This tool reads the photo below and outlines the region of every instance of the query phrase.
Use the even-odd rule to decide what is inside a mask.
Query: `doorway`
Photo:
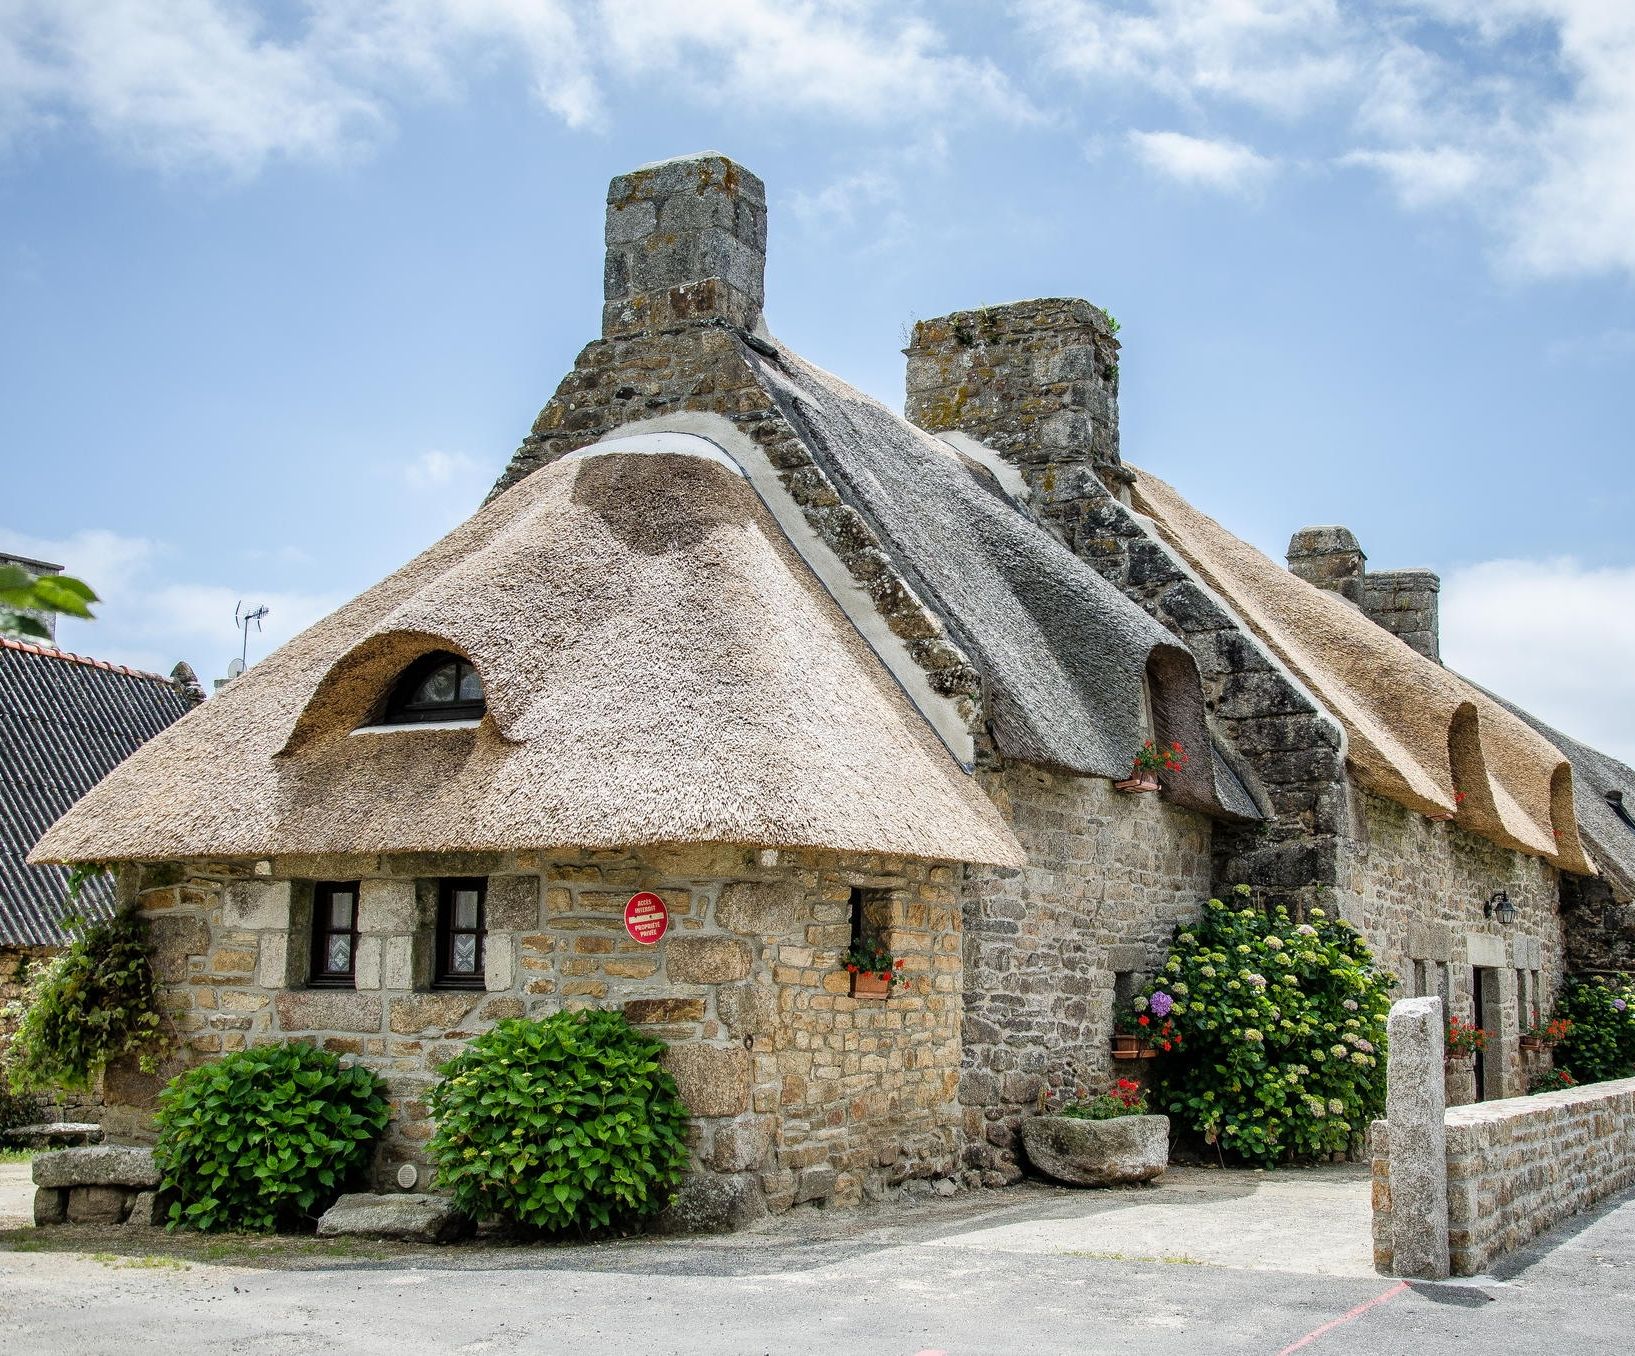
[[[1497,997],[1496,973],[1489,967],[1472,967],[1472,992],[1474,1011],[1474,1026],[1485,1032],[1491,1032],[1488,1022],[1489,1017],[1497,1019],[1499,1012]],[[1489,1052],[1480,1047],[1475,1051],[1474,1062],[1475,1100],[1479,1102],[1487,1099],[1487,1071]]]

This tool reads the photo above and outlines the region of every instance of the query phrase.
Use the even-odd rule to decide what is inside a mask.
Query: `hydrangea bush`
[[[664,1043],[634,1027],[618,1011],[559,1011],[542,1020],[509,1019],[477,1037],[440,1070],[444,1078],[427,1097],[438,1128],[427,1149],[437,1169],[437,1184],[450,1190],[459,1209],[476,1218],[494,1218],[545,1231],[587,1230],[627,1224],[664,1209],[683,1180],[688,1161],[687,1109],[662,1061]]]
[[[1231,905],[1211,899],[1197,924],[1178,928],[1160,975],[1135,1000],[1136,1009],[1173,1026],[1179,1038],[1154,1061],[1154,1105],[1225,1153],[1260,1165],[1351,1150],[1371,1119],[1383,1114],[1385,1090],[1385,1031],[1393,977],[1379,969],[1361,935],[1348,923],[1315,908],[1299,923],[1281,906],[1266,910],[1252,906],[1248,887],[1240,886]]]
[[[1590,979],[1567,979],[1557,1000],[1556,1017],[1570,1023],[1555,1051],[1554,1061],[1557,1067],[1569,1071],[1581,1083],[1635,1076],[1635,987],[1625,975],[1611,980],[1600,976]]]

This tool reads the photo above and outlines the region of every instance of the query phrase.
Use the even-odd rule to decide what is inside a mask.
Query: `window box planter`
[[[1519,1042],[1521,1050],[1525,1052],[1538,1053],[1545,1051],[1548,1047],[1547,1043],[1543,1038],[1528,1036],[1521,1036]]]
[[[865,973],[860,972],[851,974],[851,997],[884,1000],[889,998],[893,985],[891,980],[876,973]]]
[[[1160,790],[1160,785],[1155,773],[1141,772],[1114,783],[1115,789],[1126,794],[1152,793]]]
[[[1144,1037],[1132,1034],[1115,1034],[1112,1038],[1112,1058],[1121,1061],[1156,1058],[1156,1052]]]
[[[1057,1116],[1030,1117],[1021,1123],[1022,1139],[1030,1163],[1042,1174],[1067,1184],[1083,1186],[1114,1186],[1147,1182],[1159,1177],[1167,1166],[1170,1128],[1168,1116],[1144,1114],[1094,1120]]]

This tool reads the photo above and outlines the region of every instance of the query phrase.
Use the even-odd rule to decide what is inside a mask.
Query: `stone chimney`
[[[1084,300],[1053,298],[983,308],[916,323],[908,352],[906,418],[932,433],[961,432],[997,451],[1021,470],[1045,503],[1071,491],[1087,471],[1116,493],[1124,490],[1126,477],[1120,462],[1117,401],[1119,344],[1108,315]]]
[[[767,218],[764,187],[760,178],[719,153],[708,152],[647,165],[611,180],[607,197],[603,327],[604,338],[713,318],[752,333],[760,323],[763,308]]]
[[[1353,533],[1342,525],[1305,528],[1293,534],[1286,559],[1290,571],[1313,585],[1339,593],[1357,606],[1366,616],[1426,657],[1439,663],[1439,577],[1428,569],[1408,569],[1371,573],[1366,570],[1366,557]]]

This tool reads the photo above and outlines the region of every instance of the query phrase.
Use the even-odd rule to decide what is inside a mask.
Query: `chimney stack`
[[[1439,576],[1427,569],[1408,569],[1371,573],[1366,570],[1366,557],[1352,531],[1340,525],[1300,529],[1291,539],[1286,558],[1289,570],[1309,583],[1340,594],[1358,607],[1367,617],[1429,659],[1439,663]]]
[[[713,318],[753,333],[762,319],[767,218],[764,186],[757,176],[719,153],[707,152],[647,165],[611,180],[607,197],[603,330],[604,338]]]
[[[1083,496],[1085,475],[1094,475],[1109,491],[1124,496],[1127,474],[1120,463],[1117,401],[1119,345],[1114,324],[1105,312],[1083,300],[1058,298],[1027,301],[957,313],[916,324],[908,351],[906,418],[931,433],[962,432],[1000,453],[1022,471],[1043,506]]]

